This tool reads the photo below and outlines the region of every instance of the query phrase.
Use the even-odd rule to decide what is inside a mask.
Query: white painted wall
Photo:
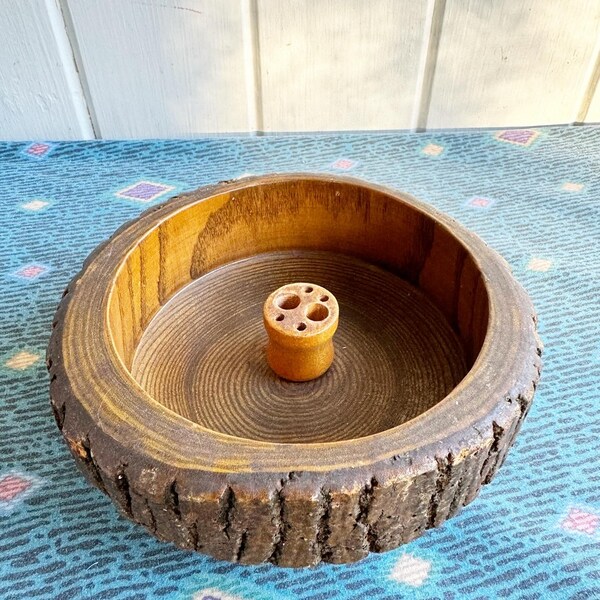
[[[421,129],[467,127],[501,127],[579,122],[600,122],[600,2],[594,0],[21,0],[0,0],[0,139],[42,139],[184,137],[223,132]]]
[[[600,32],[600,2],[596,0],[495,0],[491,2],[478,0],[449,0],[446,4],[427,124],[430,128],[463,127],[525,125],[573,122],[580,108],[580,91],[586,86],[587,66],[595,60],[595,44]]]
[[[171,1],[76,0],[66,3],[72,22],[72,37],[77,41],[100,136],[109,138],[128,137],[169,137],[190,136],[223,131],[247,131],[248,124],[247,94],[252,94],[245,81],[242,17],[240,1],[234,0],[177,0]]]
[[[263,128],[267,131],[386,129],[410,128],[414,100],[419,72],[419,63],[424,31],[427,3],[413,0],[383,0],[372,2],[361,0],[330,1],[316,0],[294,0],[286,1],[258,0],[258,21]]]
[[[16,2],[0,0],[0,139],[6,140],[36,138],[49,139],[73,139],[94,137],[86,104],[59,8],[52,0],[20,0]]]

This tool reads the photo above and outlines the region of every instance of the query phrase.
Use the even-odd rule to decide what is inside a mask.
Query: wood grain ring
[[[478,238],[447,217],[407,195],[361,181],[325,175],[291,174],[251,178],[205,187],[153,208],[123,227],[93,253],[69,285],[57,311],[47,355],[51,400],[58,425],[86,478],[109,495],[125,515],[148,528],[157,537],[225,560],[291,566],[353,562],[373,552],[389,551],[440,524],[473,499],[501,465],[530,406],[541,368],[541,344],[536,334],[535,315],[529,299],[511,275],[504,261]],[[137,347],[152,320],[178,292],[206,277],[218,277],[217,267],[250,257],[295,250],[329,251],[374,265],[431,300],[460,338],[469,371],[443,399],[406,421],[351,439],[345,431],[334,441],[282,442],[238,437],[202,426],[155,400],[131,375]]]

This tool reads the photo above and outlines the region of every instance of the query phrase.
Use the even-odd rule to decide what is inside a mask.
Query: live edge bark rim
[[[282,174],[247,178],[205,187],[152,208],[124,226],[93,252],[68,287],[57,310],[47,354],[51,402],[58,425],[72,453],[88,480],[110,496],[121,512],[164,540],[226,560],[249,564],[265,562],[289,567],[354,562],[370,553],[393,549],[447,520],[472,500],[500,467],[530,407],[540,374],[542,345],[537,335],[533,306],[501,257],[461,225],[408,195],[351,178],[309,174]],[[454,324],[470,355],[470,371],[447,397],[412,420],[365,437],[324,443],[291,444],[239,438],[207,429],[167,409],[145,393],[128,370],[143,328],[178,289],[223,263],[269,249],[269,235],[234,244],[229,242],[250,226],[263,233],[292,221],[284,237],[295,248],[302,239],[289,212],[309,220],[314,212],[315,227],[337,226],[324,248],[354,254],[388,268],[426,292]],[[318,247],[318,236],[306,242],[310,248]]]

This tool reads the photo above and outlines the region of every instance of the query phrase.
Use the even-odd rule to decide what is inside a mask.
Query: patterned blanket
[[[222,137],[196,140],[52,143],[0,143],[0,599],[33,598],[263,600],[271,598],[312,600],[421,598],[447,600],[507,598],[600,598],[600,130],[594,127],[557,127],[519,130],[436,133],[328,134],[306,136]],[[286,171],[316,171],[348,174],[404,190],[448,213],[479,234],[505,257],[531,296],[540,316],[540,332],[546,347],[542,383],[518,441],[497,477],[459,516],[403,548],[350,565],[288,571],[268,565],[248,567],[221,562],[158,542],[141,528],[120,517],[108,499],[87,484],[76,469],[54,423],[48,400],[48,383],[43,358],[55,307],[63,290],[88,253],[123,222],[180,191],[242,175]]]

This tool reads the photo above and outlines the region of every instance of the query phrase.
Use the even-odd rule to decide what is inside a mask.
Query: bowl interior
[[[253,440],[302,443],[347,440],[377,433],[409,421],[438,403],[458,384],[472,366],[482,346],[488,326],[488,295],[476,260],[450,230],[425,211],[401,197],[354,183],[300,178],[293,181],[241,185],[239,190],[210,197],[171,213],[139,240],[118,270],[109,300],[109,329],[117,352],[138,383],[157,401],[186,418],[215,431]],[[262,324],[262,303],[275,288],[297,281],[310,281],[330,289],[340,303],[340,326],[335,338],[336,356],[332,367],[322,378],[295,384],[279,379],[268,367],[264,354],[267,337]]]

